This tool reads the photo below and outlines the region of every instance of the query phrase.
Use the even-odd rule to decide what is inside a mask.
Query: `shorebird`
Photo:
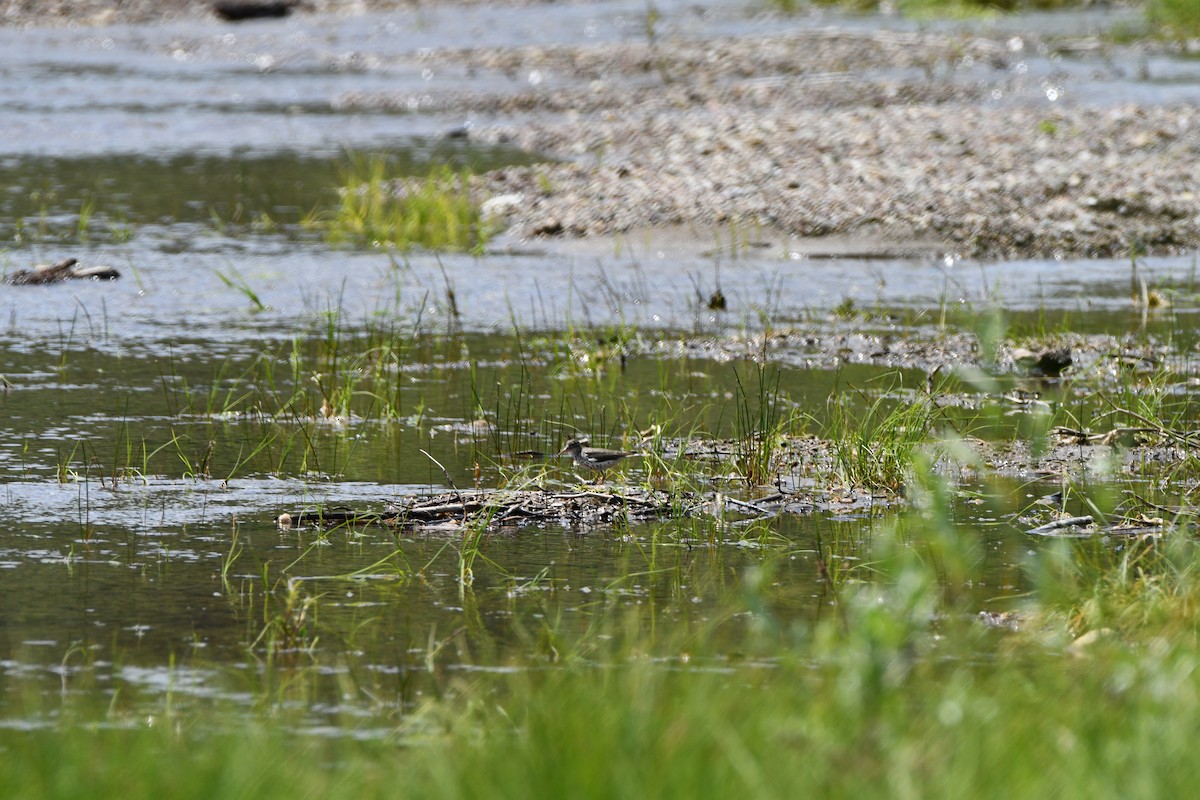
[[[583,469],[598,472],[600,476],[596,482],[602,481],[604,472],[626,458],[631,456],[640,455],[635,452],[596,448],[585,446],[587,440],[573,438],[568,440],[559,455],[571,455],[576,465]]]

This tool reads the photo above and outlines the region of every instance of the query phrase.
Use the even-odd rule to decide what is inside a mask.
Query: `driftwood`
[[[618,493],[591,491],[554,492],[538,490],[457,491],[433,496],[415,497],[402,504],[390,507],[381,512],[357,511],[340,507],[286,512],[275,518],[280,529],[308,527],[327,528],[342,525],[381,525],[394,528],[473,524],[488,527],[526,523],[554,523],[572,525],[610,524],[621,521],[642,521],[669,516],[683,508],[699,507],[702,501],[690,495],[671,495],[662,491],[633,489]]]
[[[79,267],[77,258],[69,258],[52,265],[38,265],[31,270],[19,270],[7,276],[6,281],[12,285],[37,285],[58,283],[73,279],[113,280],[119,278],[119,272],[112,267],[99,265],[90,267]]]
[[[809,495],[780,491],[750,501],[737,499],[717,491],[702,492],[668,491],[636,487],[615,488],[606,491],[599,488],[559,491],[544,489],[508,490],[452,490],[441,494],[413,497],[379,511],[363,511],[338,506],[282,512],[275,520],[280,529],[377,525],[394,528],[444,530],[472,526],[491,529],[528,524],[585,527],[649,521],[668,518],[703,517],[734,527],[782,514],[808,514],[821,510],[841,513],[899,502],[897,496],[821,493]]]
[[[1094,536],[1151,537],[1161,536],[1168,527],[1163,519],[1140,517],[1114,524],[1097,526],[1091,514],[1054,520],[1026,531],[1030,535],[1073,538],[1082,538]]]
[[[1093,525],[1095,519],[1090,515],[1086,515],[1055,520],[1025,531],[1029,534],[1036,535],[1064,535],[1063,532],[1069,529],[1073,532],[1066,535],[1077,535],[1082,531],[1078,529],[1087,528]]]

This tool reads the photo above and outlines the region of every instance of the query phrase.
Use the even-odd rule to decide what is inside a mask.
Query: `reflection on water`
[[[334,156],[288,153],[247,157],[176,155],[161,158],[121,155],[104,157],[22,158],[0,159],[0,183],[6,190],[0,197],[0,239],[33,242],[72,241],[77,238],[98,244],[121,243],[148,225],[194,224],[228,226],[234,232],[269,225],[269,230],[295,236],[305,215],[335,204],[347,162]],[[409,140],[385,150],[389,175],[427,175],[434,163],[478,171],[533,162],[533,156],[507,146],[483,147],[452,139]]]

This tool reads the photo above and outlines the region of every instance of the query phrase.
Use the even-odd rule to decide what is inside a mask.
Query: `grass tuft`
[[[830,397],[828,431],[835,473],[845,485],[868,491],[882,490],[896,493],[904,487],[917,450],[927,442],[934,422],[935,409],[928,398],[920,398],[913,402],[897,402],[895,398],[877,396],[869,402],[865,412],[858,414],[852,409],[852,398],[843,393]]]
[[[309,214],[304,223],[306,227],[320,231],[330,243],[367,243],[375,247],[403,250],[419,247],[433,250],[480,251],[494,232],[482,215],[479,203],[471,197],[469,172],[456,172],[447,166],[435,166],[424,180],[403,179],[392,175],[387,158],[381,155],[351,154],[343,169],[342,184],[338,191],[340,201],[336,208]]]

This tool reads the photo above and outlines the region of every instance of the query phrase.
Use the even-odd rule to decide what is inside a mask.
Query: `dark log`
[[[36,285],[61,282],[70,278],[71,269],[77,264],[77,259],[69,258],[52,265],[40,265],[31,270],[22,270],[12,273],[7,280],[11,285]]]
[[[296,5],[292,0],[221,0],[213,4],[214,13],[223,20],[233,22],[255,19],[272,18],[280,18],[288,16]]]
[[[76,258],[69,258],[52,265],[39,265],[30,270],[19,270],[9,275],[5,280],[12,285],[40,285],[58,283],[73,279],[115,280],[121,275],[117,270],[109,266],[98,265],[89,267],[80,267]]]

